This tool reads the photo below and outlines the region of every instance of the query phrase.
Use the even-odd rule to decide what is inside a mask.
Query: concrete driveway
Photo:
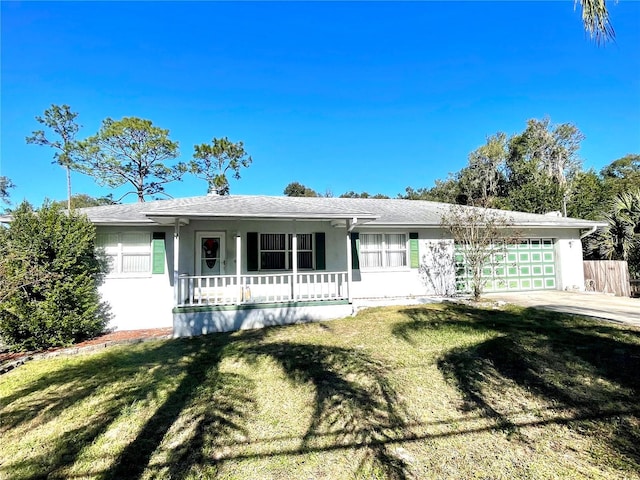
[[[617,322],[630,324],[640,327],[640,298],[617,297],[598,293],[583,293],[549,290],[547,291],[525,292],[493,293],[483,295],[484,298],[505,302],[525,307],[532,307],[580,315],[595,317]]]

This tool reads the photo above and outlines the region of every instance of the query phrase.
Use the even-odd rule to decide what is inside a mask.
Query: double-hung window
[[[151,242],[150,233],[146,232],[122,232],[120,233],[99,233],[96,240],[97,246],[103,250],[109,262],[109,275],[122,275],[151,274]]]
[[[400,268],[407,267],[407,235],[403,233],[361,233],[359,237],[360,239],[360,267],[364,269],[395,268]]]
[[[291,270],[293,266],[293,235],[281,233],[264,233],[260,235],[260,250],[259,254],[261,270]],[[297,265],[298,269],[313,269],[313,234],[297,234]]]

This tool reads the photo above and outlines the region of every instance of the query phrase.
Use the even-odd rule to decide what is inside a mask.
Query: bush
[[[108,305],[101,301],[98,289],[107,267],[106,261],[95,251],[95,227],[84,217],[74,213],[66,213],[59,207],[46,204],[37,212],[25,201],[13,213],[13,219],[9,227],[0,232],[0,319],[0,336],[13,349],[43,349],[56,346],[65,346],[96,335],[104,331],[110,317]]]

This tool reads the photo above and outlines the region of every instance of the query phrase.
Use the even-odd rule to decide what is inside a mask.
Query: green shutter
[[[247,232],[247,271],[258,271],[258,232]]]
[[[359,259],[360,241],[358,232],[351,232],[351,241],[352,263],[352,269],[360,269],[359,263]]]
[[[325,240],[325,232],[316,232],[315,235],[315,260],[316,270],[326,270],[326,263]]]
[[[152,242],[152,274],[165,274],[165,232],[154,232]]]
[[[419,268],[420,259],[419,258],[419,248],[418,233],[409,233],[410,243],[410,268]]]

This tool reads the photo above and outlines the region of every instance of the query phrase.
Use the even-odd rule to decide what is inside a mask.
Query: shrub
[[[108,265],[95,248],[95,227],[84,217],[72,212],[67,214],[59,207],[46,204],[37,211],[24,201],[13,213],[13,219],[9,227],[0,231],[0,336],[13,349],[42,349],[55,346],[64,346],[96,335],[104,331],[110,317],[108,305],[101,301],[98,289]]]

